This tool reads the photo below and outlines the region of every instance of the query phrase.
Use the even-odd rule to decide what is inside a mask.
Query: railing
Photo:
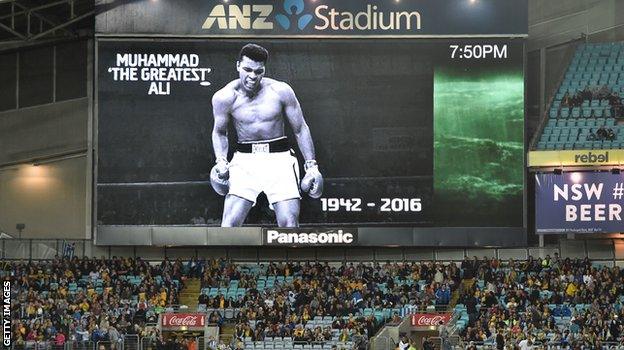
[[[444,249],[431,247],[426,254],[419,253],[420,257],[415,259],[410,257],[409,250],[398,248],[393,251],[394,257],[388,257],[387,248],[371,248],[373,252],[370,261],[439,261],[446,262],[463,260],[465,256],[471,257],[477,255],[481,258],[485,255],[489,258],[493,257],[503,261],[511,259],[518,260],[526,260],[530,255],[536,257],[544,257],[548,254],[552,256],[555,252],[560,254],[561,258],[588,258],[594,261],[608,263],[612,266],[621,261],[620,254],[616,252],[615,242],[621,242],[621,239],[605,238],[600,238],[600,244],[594,246],[591,239],[579,239],[568,245],[566,239],[561,239],[557,245],[545,247],[499,248],[455,248]],[[34,239],[0,239],[0,260],[7,262],[15,260],[51,260],[56,256],[63,256],[64,252],[75,257],[102,257],[110,259],[114,256],[123,257],[140,257],[140,250],[128,251],[126,247],[95,246],[92,240]],[[171,248],[154,248],[161,249],[161,254],[155,254],[151,256],[160,256],[151,261],[161,261],[165,257],[179,256],[176,247]],[[280,258],[261,260],[257,260],[231,261],[237,263],[257,263],[297,261],[296,254],[292,254],[293,258],[284,260]],[[343,254],[331,262],[355,261],[351,257],[347,248]],[[203,251],[204,247],[196,247],[193,252],[188,254],[188,258],[205,256]],[[377,249],[384,249],[384,259],[377,259]],[[227,247],[220,251],[226,256],[232,256],[228,250],[233,249]],[[260,252],[264,247],[253,247]],[[604,245],[605,241],[610,241],[610,245]],[[62,248],[72,246],[69,250]],[[190,251],[184,247],[184,252]]]
[[[69,341],[71,342],[67,342],[65,346],[65,350],[94,350],[95,348],[95,343],[92,341]]]
[[[200,350],[204,350],[206,346],[205,337],[203,336],[201,336],[196,339],[197,341],[197,349]]]
[[[58,345],[52,341],[25,341],[24,343],[19,345],[15,344],[15,343],[11,345],[11,349],[20,350],[64,350],[64,345]]]
[[[121,340],[116,342],[106,341],[98,341],[96,344],[96,350],[124,350],[124,345],[122,339],[119,339]]]
[[[391,338],[387,336],[375,336],[370,340],[369,345],[369,349],[372,350],[379,350],[394,349],[395,345]]]
[[[480,341],[478,342],[474,341],[467,343],[462,343],[462,349],[469,349],[473,344],[477,349],[484,350],[496,350],[496,344],[492,341]],[[571,349],[575,348],[570,345],[563,345],[559,343],[551,342],[547,342],[545,343],[537,341],[533,343],[533,348],[540,348],[550,350]],[[602,348],[600,349],[613,350],[624,350],[624,342],[617,342],[613,341],[605,342],[601,342]],[[590,347],[579,346],[578,349],[595,349],[592,344]],[[508,341],[504,344],[507,345]]]
[[[435,348],[443,350],[448,349],[464,349],[464,345],[460,337],[456,335],[452,335],[443,340],[441,337],[432,337],[428,338],[433,342]]]
[[[139,337],[138,335],[127,335],[123,336],[123,350],[140,350]]]
[[[155,338],[148,337],[144,337],[140,339],[140,341],[139,345],[141,350],[153,350],[157,349],[157,339]]]

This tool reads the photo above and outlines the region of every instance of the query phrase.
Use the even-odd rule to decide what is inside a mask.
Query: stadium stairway
[[[460,286],[457,290],[455,291],[459,293],[457,294],[458,299],[462,292],[471,290],[476,281],[475,280],[475,279],[470,278],[472,279],[462,279]],[[455,306],[457,299],[455,299],[453,304],[453,300],[451,301],[452,305],[450,306]],[[455,296],[455,293],[452,295]]]
[[[189,310],[197,310],[199,297],[201,288],[201,283],[200,279],[196,278],[190,278],[185,281],[185,285],[183,289],[179,292],[179,301],[180,305],[184,305],[188,306]]]
[[[231,324],[224,323],[220,328],[219,331],[219,339],[221,342],[222,340],[224,344],[230,344],[235,334],[235,327]]]
[[[452,294],[449,303],[449,309],[453,309],[457,303],[461,295],[461,291],[463,291],[466,286],[464,283],[464,281],[462,281],[460,288],[455,289]]]

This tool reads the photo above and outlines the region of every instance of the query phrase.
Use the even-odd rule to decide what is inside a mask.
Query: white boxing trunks
[[[261,142],[239,144],[229,165],[229,194],[243,198],[250,201],[255,205],[257,197],[261,192],[265,193],[270,204],[291,199],[301,199],[299,188],[299,165],[293,151],[289,149],[287,138]]]

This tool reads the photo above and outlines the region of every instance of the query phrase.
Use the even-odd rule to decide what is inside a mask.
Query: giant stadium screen
[[[153,28],[98,16],[96,107],[97,126],[96,217],[97,225],[148,225],[354,227],[478,227],[524,228],[524,38],[515,27],[499,35],[500,23],[483,24],[470,16],[471,1],[460,1],[447,16],[468,16],[466,22],[444,28],[432,22],[434,14],[459,1],[404,2],[372,1],[364,7],[360,1],[284,1],[254,2],[189,1]],[[495,2],[483,1],[476,18],[494,10]],[[141,11],[170,11],[166,0]],[[185,22],[174,20],[187,14]]]

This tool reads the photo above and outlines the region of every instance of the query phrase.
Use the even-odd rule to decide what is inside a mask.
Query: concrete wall
[[[37,158],[44,158],[56,154],[87,149],[87,127],[89,103],[87,97],[15,110],[0,112],[0,164],[25,161]]]
[[[528,47],[530,52],[545,47],[551,47],[572,40],[577,39],[582,35],[594,35],[601,32],[612,31],[624,25],[624,2],[620,0],[570,0],[560,1],[538,0],[529,0],[529,40]]]
[[[90,108],[88,81],[88,43],[84,41],[73,41],[9,52],[0,52],[0,62],[5,62],[0,74],[3,88],[0,97],[0,231],[17,236],[16,223],[27,224],[22,237],[43,238],[86,238],[90,229],[88,198],[90,179],[88,152],[88,127]]]
[[[529,256],[545,258],[548,254],[552,258],[556,252],[563,258],[589,258],[595,262],[607,266],[624,266],[624,238],[599,239],[586,239],[582,238],[571,240],[563,239],[556,243],[545,247],[482,249],[452,249],[422,248],[422,254],[414,254],[412,248],[392,248],[386,247],[362,249],[358,248],[350,249],[330,247],[287,248],[214,246],[210,247],[196,247],[130,246],[126,247],[112,246],[95,246],[92,240],[76,240],[74,254],[78,256],[101,257],[110,258],[114,256],[121,257],[140,257],[145,260],[159,261],[166,257],[187,259],[193,257],[215,258],[224,257],[236,262],[299,261],[355,262],[418,261],[430,261],[434,260],[459,263],[466,255],[470,258],[476,255],[479,259],[496,257],[502,260],[525,260]],[[64,241],[48,239],[36,240],[27,239],[21,240],[0,240],[0,259],[49,259],[56,255],[62,254]]]
[[[23,238],[87,238],[86,227],[86,157],[81,157],[35,166],[29,164],[7,167],[0,169],[0,230],[17,237],[16,223],[23,223],[27,226],[22,235]]]

